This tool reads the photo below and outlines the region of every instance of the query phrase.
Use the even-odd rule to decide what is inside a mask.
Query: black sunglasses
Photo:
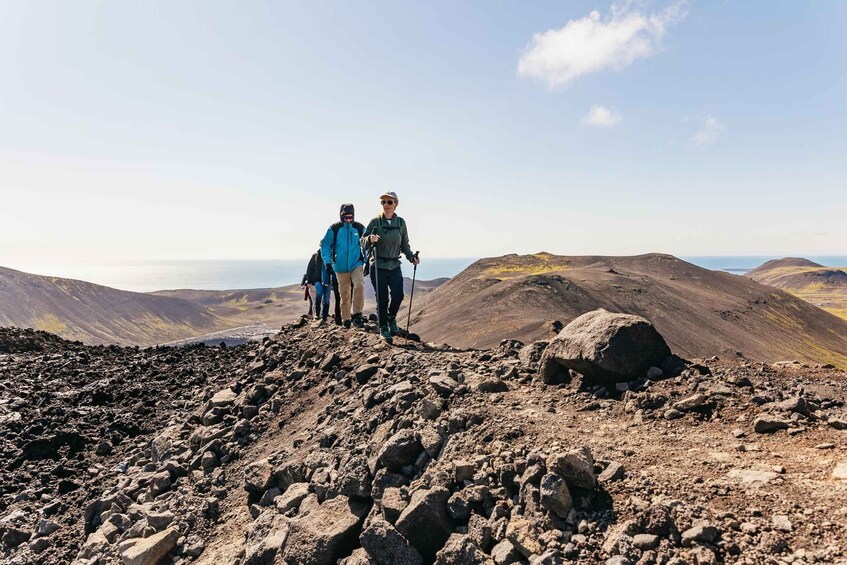
[[[383,205],[387,205],[385,204],[391,205],[395,204],[393,200],[382,200],[381,203]]]

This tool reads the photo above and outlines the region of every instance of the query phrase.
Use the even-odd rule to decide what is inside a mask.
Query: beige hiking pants
[[[348,273],[336,272],[340,298],[340,304],[342,321],[346,321],[351,319],[351,283],[352,285],[352,313],[361,314],[363,310],[364,302],[364,283],[363,268],[360,266]]]

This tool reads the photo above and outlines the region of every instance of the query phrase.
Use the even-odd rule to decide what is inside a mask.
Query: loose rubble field
[[[847,374],[834,369],[693,359],[677,377],[663,378],[655,372],[616,387],[583,384],[578,376],[563,384],[545,385],[538,368],[543,346],[507,341],[491,351],[460,351],[398,340],[390,347],[371,333],[334,327],[314,328],[300,322],[261,342],[232,347],[133,349],[82,346],[30,331],[0,330],[0,528],[3,563],[336,563],[644,563],[843,563],[847,553]]]

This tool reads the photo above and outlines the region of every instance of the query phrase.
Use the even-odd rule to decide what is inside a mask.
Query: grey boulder
[[[602,308],[578,317],[564,328],[545,350],[540,364],[545,382],[549,380],[547,374],[562,370],[555,368],[557,364],[580,373],[587,381],[605,384],[630,381],[641,377],[653,366],[660,366],[665,359],[671,355],[671,351],[663,338],[649,321],[639,316],[608,312]]]
[[[443,487],[435,487],[429,490],[418,490],[412,495],[410,503],[403,511],[397,521],[396,528],[421,554],[427,560],[432,560],[453,532],[446,511],[446,505],[451,492]]]
[[[419,552],[390,524],[383,520],[375,520],[366,528],[362,532],[359,538],[361,545],[365,550],[370,558],[380,565],[391,565],[397,563],[416,565],[423,563],[423,559]]]

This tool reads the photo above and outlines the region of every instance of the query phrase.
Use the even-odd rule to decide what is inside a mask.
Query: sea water
[[[285,259],[281,260],[209,260],[117,262],[102,264],[37,264],[3,265],[11,268],[35,274],[81,280],[129,291],[144,292],[172,289],[225,290],[239,289],[270,288],[300,283],[307,266],[307,261]],[[689,256],[682,259],[708,269],[725,271],[741,275],[769,260],[782,258],[778,256]],[[455,276],[475,261],[475,258],[428,258],[421,262],[416,275],[418,280],[430,280],[438,278]],[[847,256],[807,256],[806,258],[822,265],[837,267],[847,267]],[[412,266],[404,261],[402,265],[404,276],[412,277]]]
[[[300,283],[307,268],[308,260],[201,260],[116,262],[104,264],[37,264],[3,265],[10,268],[35,274],[80,280],[128,291],[143,292],[178,289],[217,290],[272,288]],[[477,259],[471,258],[431,258],[422,261],[417,270],[416,276],[418,280],[429,280],[456,275]],[[412,277],[413,266],[404,260],[402,265],[404,276]]]

